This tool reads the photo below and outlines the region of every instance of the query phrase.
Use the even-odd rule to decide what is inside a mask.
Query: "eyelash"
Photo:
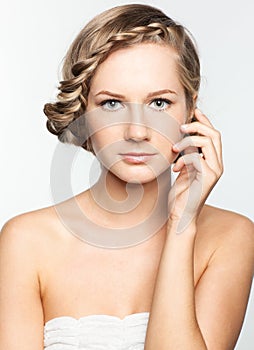
[[[164,103],[168,104],[168,106],[164,108],[156,110],[159,111],[164,111],[169,106],[172,104],[172,101],[168,100],[170,99],[162,98],[157,98],[153,100],[152,100],[149,105],[153,104],[152,103],[160,101],[160,102],[164,102]],[[112,102],[120,103],[121,105],[121,101],[120,101],[116,99],[106,99],[108,100],[103,100],[99,105],[103,107],[105,107],[106,104]],[[111,111],[116,111],[119,109],[113,110],[115,109],[111,109]],[[110,110],[106,108],[104,108],[107,110]]]
[[[168,103],[166,104],[169,105],[164,108],[156,110],[158,111],[163,111],[167,109],[172,103],[173,102],[168,99],[164,98],[157,98],[155,99],[149,104],[160,101],[161,102]]]
[[[103,107],[104,107],[104,109],[108,110],[110,109],[105,108],[105,105],[110,102],[115,102],[120,103],[122,102],[116,99],[106,99],[108,100],[103,100],[102,103],[101,101],[99,105]],[[115,111],[117,110],[113,110],[113,109],[110,111]]]

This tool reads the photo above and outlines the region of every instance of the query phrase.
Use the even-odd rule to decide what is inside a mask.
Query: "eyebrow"
[[[148,93],[147,97],[153,97],[162,94],[169,93],[177,95],[178,94],[174,91],[169,89],[162,89],[164,90],[160,90]],[[108,95],[114,97],[120,98],[124,98],[124,96],[123,95],[112,92],[105,90],[101,90],[103,91],[99,91],[95,96],[97,96],[101,94]]]

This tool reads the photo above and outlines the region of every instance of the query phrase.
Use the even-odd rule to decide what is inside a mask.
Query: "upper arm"
[[[21,216],[12,219],[6,223],[1,232],[0,237],[0,334],[0,349],[17,350],[21,349],[32,350],[43,350],[43,312],[41,303],[37,263],[38,249],[36,249],[36,239],[26,219]]]
[[[236,219],[234,223],[231,223],[231,228],[225,235],[225,239],[213,255],[206,269],[198,283],[195,292],[197,320],[206,343],[208,350],[233,350],[236,343],[242,326],[247,305],[253,277],[254,259],[254,227],[252,222],[248,218],[241,217]]]

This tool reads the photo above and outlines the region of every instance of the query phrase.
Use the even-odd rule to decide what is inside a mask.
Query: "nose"
[[[145,124],[144,111],[143,106],[141,105],[132,105],[130,108],[128,122],[126,125],[125,134],[125,139],[127,140],[131,140],[135,142],[138,142],[146,140],[150,140],[151,135],[151,131],[149,127]]]

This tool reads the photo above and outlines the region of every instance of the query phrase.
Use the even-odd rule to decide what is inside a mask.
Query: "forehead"
[[[177,54],[174,49],[169,46],[152,43],[140,43],[127,48],[120,49],[110,54],[106,60],[99,65],[91,82],[90,92],[95,94],[98,89],[102,89],[106,87],[115,91],[124,90],[130,92],[141,90],[151,90],[165,88],[170,88],[176,90],[177,93],[183,92],[183,88],[180,82],[177,70]]]

